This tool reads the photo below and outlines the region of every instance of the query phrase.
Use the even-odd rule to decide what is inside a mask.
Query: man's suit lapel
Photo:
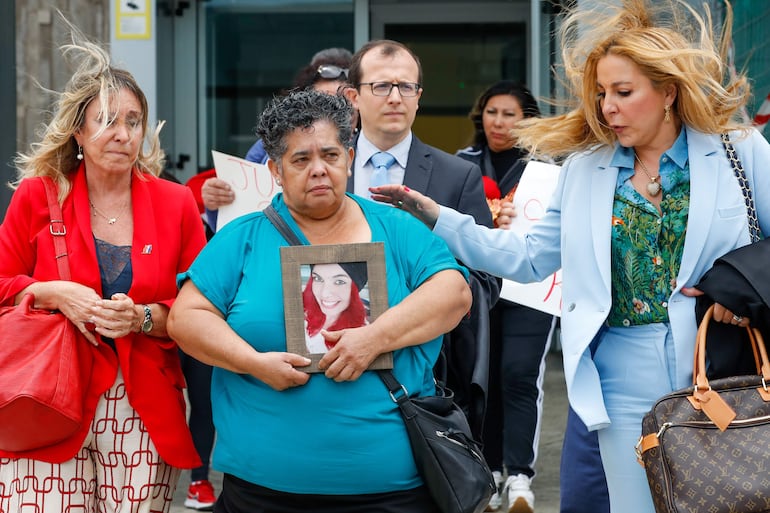
[[[354,156],[350,164],[350,175],[347,182],[347,187],[346,191],[351,194],[355,194],[355,179],[356,161],[359,157],[357,144],[360,136],[360,131],[353,137],[352,145],[354,149]]]
[[[419,140],[416,136],[413,136],[408,156],[408,160],[404,177],[404,185],[415,190],[425,194],[429,183],[433,164],[431,156],[430,148]]]

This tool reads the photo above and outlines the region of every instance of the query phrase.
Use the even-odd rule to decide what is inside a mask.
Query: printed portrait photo
[[[334,347],[335,342],[324,337],[324,331],[332,332],[365,326],[371,323],[388,307],[383,243],[360,243],[356,244],[293,246],[280,247],[287,344],[287,351],[305,356],[311,360],[312,364],[301,369],[308,372],[320,372],[317,365],[321,358]],[[369,368],[374,369],[392,368],[392,353],[388,352],[378,356]]]

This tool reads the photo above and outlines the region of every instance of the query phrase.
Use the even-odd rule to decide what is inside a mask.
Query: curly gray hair
[[[263,111],[256,129],[256,133],[262,140],[265,149],[270,159],[278,163],[287,149],[286,136],[298,129],[308,128],[319,121],[328,121],[337,128],[338,140],[345,148],[350,147],[353,132],[351,124],[352,108],[349,102],[343,96],[331,95],[310,89],[293,92],[284,97],[274,98]]]

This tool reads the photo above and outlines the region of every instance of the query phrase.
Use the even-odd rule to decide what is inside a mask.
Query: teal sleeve
[[[261,223],[254,223],[254,216],[262,214],[246,215],[229,223],[218,232],[207,244],[199,254],[187,271],[177,276],[177,284],[180,288],[185,281],[190,279],[207,299],[221,312],[226,316],[233,302],[239,286],[246,261],[252,253],[252,244],[254,232]]]

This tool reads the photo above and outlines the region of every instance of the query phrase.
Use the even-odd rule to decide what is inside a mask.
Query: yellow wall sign
[[[116,39],[150,39],[151,35],[150,14],[151,7],[150,6],[151,0],[116,0]]]

